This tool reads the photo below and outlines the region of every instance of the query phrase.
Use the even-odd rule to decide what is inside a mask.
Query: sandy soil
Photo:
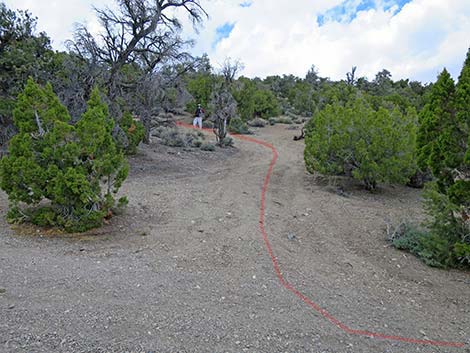
[[[0,194],[0,352],[327,352],[331,353],[388,352],[470,352],[470,273],[430,269],[411,256],[391,248],[385,238],[385,220],[423,219],[419,190],[400,187],[384,187],[374,195],[353,184],[347,185],[342,195],[335,192],[335,187],[306,173],[303,164],[303,143],[291,141],[296,132],[280,125],[257,130],[256,137],[272,143],[279,152],[266,200],[266,230],[284,276],[298,290],[352,328],[415,338],[464,342],[465,348],[436,347],[360,337],[344,333],[279,284],[259,230],[260,191],[271,157],[270,150],[249,142],[236,141],[236,148],[208,152],[173,149],[157,145],[143,146],[140,153],[131,160],[132,172],[122,191],[131,200],[126,213],[113,219],[109,225],[79,236],[51,235],[48,231],[31,227],[12,228],[4,221],[7,205],[6,194]]]

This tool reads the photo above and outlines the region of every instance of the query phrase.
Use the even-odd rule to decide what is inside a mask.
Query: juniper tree
[[[392,111],[381,108],[377,111],[373,109],[362,99],[357,99],[343,107],[338,101],[316,114],[310,121],[306,129],[305,141],[306,145],[304,155],[306,165],[309,172],[317,172],[329,175],[344,175],[353,177],[364,182],[366,188],[372,190],[376,188],[378,182],[391,182],[406,183],[409,177],[415,170],[416,113],[411,109],[407,114],[402,114],[397,108]]]
[[[420,114],[419,119],[420,125],[417,142],[418,144],[418,163],[423,170],[429,167],[434,175],[438,177],[439,181],[439,185],[442,191],[452,182],[452,178],[449,167],[449,160],[445,161],[449,156],[449,150],[455,150],[455,145],[451,138],[455,131],[455,83],[448,71],[444,69],[438,78],[431,91],[429,101]]]
[[[44,226],[60,226],[69,231],[83,231],[100,225],[115,203],[113,195],[119,188],[127,176],[128,168],[122,152],[116,147],[111,135],[115,123],[109,115],[106,105],[101,102],[98,91],[94,90],[88,103],[88,108],[76,126],[69,124],[70,116],[49,85],[42,88],[30,79],[19,97],[13,116],[18,132],[12,139],[9,149],[10,155],[0,160],[0,187],[8,194],[11,205],[9,217],[12,221],[29,221]],[[33,206],[25,209],[24,204]]]
[[[456,86],[446,69],[440,74],[436,83],[432,88],[429,102],[425,107],[420,117],[419,149],[420,163],[430,168],[436,181],[429,185],[426,194],[426,208],[431,219],[429,223],[430,235],[423,240],[423,246],[427,254],[437,261],[438,265],[444,266],[455,265],[457,261],[470,266],[470,136],[469,132],[470,120],[469,106],[470,102],[470,49]]]
[[[456,157],[452,159],[458,166],[455,168],[454,177],[455,184],[451,187],[450,194],[453,200],[457,203],[464,205],[467,209],[467,216],[470,217],[470,213],[468,208],[470,205],[470,50],[469,50],[462,70],[459,76],[459,80],[456,89],[456,122],[457,126],[455,140],[457,147]]]
[[[0,1],[0,116],[0,156],[1,158],[9,140],[16,132],[13,122],[12,114],[15,104],[15,99],[24,87],[29,76],[33,77],[37,80],[44,82],[49,73],[52,60],[54,54],[51,49],[50,40],[45,33],[36,34],[36,27],[37,19],[32,14],[27,11],[15,11],[8,9],[4,3]]]

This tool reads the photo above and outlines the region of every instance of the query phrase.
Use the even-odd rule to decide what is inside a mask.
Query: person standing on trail
[[[193,125],[195,128],[198,127],[202,129],[202,119],[204,115],[205,112],[204,111],[200,104],[198,104],[195,114],[195,117],[193,121]]]

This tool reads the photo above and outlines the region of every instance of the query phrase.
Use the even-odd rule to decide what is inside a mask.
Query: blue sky
[[[437,74],[445,67],[457,78],[470,43],[470,0],[250,0],[199,0],[210,16],[197,33],[185,16],[181,16],[184,26],[184,36],[196,39],[196,46],[190,50],[196,55],[207,53],[216,68],[227,56],[244,62],[244,75],[252,77],[279,74],[293,74],[303,77],[313,64],[323,76],[341,80],[353,66],[358,66],[357,74],[373,79],[376,73],[385,68],[391,72],[394,79],[409,78],[426,82],[435,81]],[[99,31],[99,25],[92,10],[92,5],[97,7],[112,6],[114,0],[51,0],[47,2],[35,0],[4,0],[9,7],[27,9],[39,18],[38,29],[46,31],[52,39],[55,48],[62,49],[64,41],[72,37],[72,31],[76,22],[86,23],[95,34]]]
[[[318,14],[317,19],[318,24],[321,26],[330,21],[343,23],[344,22],[349,23],[356,18],[359,12],[380,9],[386,11],[393,10],[394,15],[395,14],[399,13],[406,4],[411,2],[411,0],[390,0],[386,1],[366,0],[346,0],[341,3],[329,9],[323,13]]]
[[[213,49],[222,39],[229,37],[235,25],[234,23],[228,23],[228,22],[216,28],[216,32],[215,39],[212,45]]]
[[[242,7],[247,8],[245,7],[250,7],[252,5],[253,1],[244,1],[240,3],[239,6]]]

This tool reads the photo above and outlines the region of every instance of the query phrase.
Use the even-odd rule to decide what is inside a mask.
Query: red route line
[[[321,307],[303,294],[287,281],[282,274],[278,261],[273,252],[265,227],[265,209],[266,204],[265,199],[273,169],[278,158],[278,152],[274,146],[264,141],[242,135],[233,135],[235,138],[254,143],[265,147],[271,150],[273,155],[266,175],[264,181],[261,194],[261,201],[259,219],[259,226],[268,253],[272,261],[275,273],[283,287],[292,293],[307,305],[345,333],[355,335],[386,340],[396,341],[414,344],[436,346],[461,348],[465,346],[465,343],[459,342],[454,342],[418,339],[391,335],[363,330],[352,329],[337,319],[325,309]],[[192,128],[194,126],[180,122],[176,124],[185,127]],[[203,129],[207,131],[211,131],[211,129]]]

